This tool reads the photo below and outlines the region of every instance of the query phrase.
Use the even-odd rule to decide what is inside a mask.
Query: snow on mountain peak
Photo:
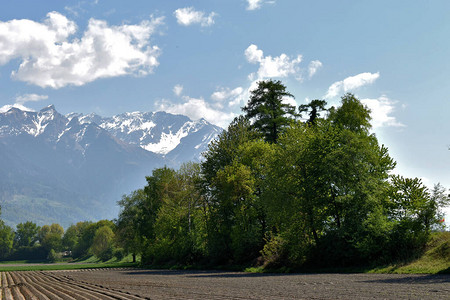
[[[55,111],[56,111],[55,106],[52,104],[40,110],[40,112]]]
[[[78,113],[71,113],[64,116],[58,113],[53,105],[49,105],[38,112],[24,112],[17,108],[10,107],[11,116],[6,118],[6,113],[2,113],[5,117],[0,116],[0,135],[9,134],[15,135],[25,133],[36,137],[40,136],[49,141],[68,143],[72,138],[76,144],[85,139],[87,126],[94,125],[99,130],[104,130],[114,137],[125,143],[139,146],[145,150],[165,156],[181,145],[198,152],[195,156],[205,150],[210,141],[220,133],[221,129],[209,123],[204,119],[193,121],[182,115],[175,115],[164,112],[141,112],[137,111],[124,113],[110,117],[102,117],[93,113],[85,115]],[[202,137],[195,137],[195,141],[188,137],[194,135]],[[90,137],[86,139],[94,138],[96,134]]]
[[[12,109],[21,110],[19,111],[28,112],[34,112],[34,110],[17,103],[16,103],[12,105],[5,105],[1,107],[0,108],[0,113],[5,113]]]

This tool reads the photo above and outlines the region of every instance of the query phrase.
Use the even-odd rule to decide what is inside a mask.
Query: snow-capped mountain
[[[0,114],[0,204],[2,208],[2,219],[12,225],[30,220],[40,224],[57,222],[65,226],[77,221],[116,217],[118,209],[116,203],[121,196],[145,185],[145,176],[150,175],[153,169],[165,165],[177,168],[183,162],[191,160],[198,161],[212,139],[216,138],[222,129],[203,120],[193,121],[184,116],[168,114],[164,112],[149,113],[133,112],[106,118],[94,114],[84,115],[76,113],[61,115],[52,104],[38,112],[27,111],[12,107],[7,111]]]
[[[165,112],[134,112],[130,113],[125,113],[108,118],[104,118],[95,114],[91,114],[79,117],[81,123],[95,123],[117,138],[127,143],[137,145],[150,152],[157,153],[176,162],[180,154],[174,155],[178,148],[185,148],[187,143],[191,149],[190,159],[200,160],[201,152],[205,151],[210,141],[218,136],[222,129],[209,123],[203,119],[196,121],[192,121],[187,116],[169,114]],[[201,138],[193,138],[191,137],[201,135]],[[191,152],[195,152],[193,156]]]

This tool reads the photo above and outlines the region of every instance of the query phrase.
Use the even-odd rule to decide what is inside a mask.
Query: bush
[[[43,260],[47,259],[48,255],[47,251],[41,246],[21,246],[10,256],[7,258],[10,260]]]
[[[53,249],[51,249],[48,254],[47,258],[50,262],[54,262],[58,261],[62,259],[62,255],[59,253],[58,253]]]
[[[264,267],[271,269],[272,268],[277,268],[281,267],[285,265],[287,256],[286,246],[286,242],[280,235],[275,235],[271,232],[269,232],[265,239],[266,242],[261,252],[264,262]]]
[[[113,250],[113,256],[119,261],[120,261],[125,257],[125,253],[124,249],[120,248]]]
[[[97,256],[100,260],[105,261],[107,261],[113,258],[114,254],[113,248],[111,246],[103,251]]]

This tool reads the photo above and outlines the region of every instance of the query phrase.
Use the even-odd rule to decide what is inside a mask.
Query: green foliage
[[[371,119],[370,114],[370,110],[366,107],[351,93],[348,93],[341,98],[342,103],[340,107],[336,109],[334,108],[331,109],[329,119],[334,125],[341,128],[350,130],[354,132],[363,132],[367,133],[371,126],[370,121]]]
[[[51,249],[48,254],[47,259],[50,262],[56,262],[62,259],[62,258],[61,254],[57,252],[53,249]]]
[[[283,129],[288,126],[290,122],[295,115],[295,107],[289,104],[283,103],[283,98],[295,96],[286,91],[286,87],[279,81],[268,80],[258,82],[258,87],[251,92],[249,103],[241,109],[246,113],[246,117],[254,120],[252,127],[259,131],[269,143],[276,143],[279,136]]]
[[[323,100],[316,99],[311,101],[311,102],[307,104],[303,104],[299,106],[299,115],[301,116],[302,113],[307,111],[310,110],[309,114],[309,118],[307,122],[310,124],[315,125],[316,121],[316,119],[320,117],[320,112],[322,111],[326,111],[325,105],[326,107],[327,101]]]
[[[73,257],[78,258],[87,255],[93,241],[93,237],[95,233],[96,228],[95,224],[89,221],[85,221],[83,222],[79,222],[75,225],[73,225],[68,228],[67,237],[63,241],[68,245],[74,247],[70,249],[72,252]]]
[[[64,249],[68,251],[74,251],[79,241],[80,234],[79,229],[76,225],[71,225],[66,231],[62,239],[62,244]]]
[[[201,165],[201,170],[205,180],[204,184],[206,185],[205,189],[209,189],[213,179],[219,170],[232,163],[233,160],[236,156],[240,146],[245,143],[256,138],[255,132],[251,130],[249,120],[241,116],[242,117],[235,118],[233,122],[229,125],[228,130],[223,131],[216,140],[211,142],[208,147],[208,150],[203,154],[205,159]]]
[[[270,231],[265,238],[265,244],[261,252],[264,262],[264,267],[270,269],[279,268],[287,264],[287,259],[286,240],[279,235],[275,235]]]
[[[38,261],[43,261],[47,259],[48,255],[48,251],[47,251],[41,246],[37,244],[31,247],[27,246],[14,247],[13,252],[8,256],[8,260],[17,260]]]
[[[104,261],[111,259],[113,256],[113,247],[114,233],[111,228],[111,227],[107,225],[102,225],[104,226],[98,228],[95,232],[92,245],[91,246],[91,250],[94,255]]]
[[[445,194],[445,190],[438,184],[434,188],[431,194],[419,178],[405,178],[401,176],[392,176],[390,194],[389,192],[388,213],[394,225],[391,240],[391,256],[400,259],[407,259],[407,258],[420,255],[424,250],[425,245],[429,238],[430,234],[432,228],[438,228],[442,217],[441,208],[449,204],[449,197]]]
[[[391,262],[388,266],[381,267],[377,267],[369,271],[372,273],[386,273],[409,274],[417,274],[421,273],[426,274],[449,274],[450,268],[450,232],[446,231],[442,232],[435,232],[431,233],[430,238],[426,245],[424,254],[419,257],[410,257],[407,261],[403,260]]]
[[[0,220],[0,259],[4,259],[8,257],[11,253],[13,249],[14,234],[14,230],[9,226],[6,225],[3,220]]]
[[[125,250],[121,248],[116,248],[113,252],[113,256],[119,261],[123,260],[125,258],[126,254]]]
[[[142,249],[144,248],[144,243],[145,239],[142,233],[143,227],[143,208],[147,197],[143,189],[140,189],[133,192],[129,195],[124,195],[118,203],[122,208],[117,221],[116,220],[117,230],[116,241],[121,248],[127,253],[133,253],[134,257],[138,254],[142,253]]]
[[[298,241],[293,245],[304,245],[300,248],[294,247],[290,255],[297,253],[304,253],[312,246],[315,261],[329,264],[335,262],[351,263],[366,259],[381,249],[370,243],[373,239],[385,236],[385,232],[379,232],[379,227],[388,230],[388,226],[382,226],[387,220],[383,216],[384,192],[387,188],[388,173],[395,165],[387,153],[387,148],[378,145],[376,138],[368,133],[369,113],[352,95],[346,95],[343,99],[343,105],[333,112],[332,120],[317,119],[314,127],[299,123],[290,127],[279,139],[279,144],[268,181],[270,188],[265,202],[271,219],[271,225],[283,234],[291,232],[297,233],[286,240],[291,241],[294,236],[302,236],[303,241]],[[296,255],[299,264],[303,259],[302,255]],[[352,121],[354,116],[358,120],[358,124]]]
[[[52,250],[57,251],[61,251],[62,249],[62,237],[64,233],[64,229],[58,224],[53,223],[55,224],[41,226],[43,227],[38,231],[38,238],[41,245],[49,252]]]
[[[231,165],[227,166],[222,170],[217,173],[214,183],[217,193],[215,194],[217,201],[214,207],[214,214],[211,219],[222,224],[218,229],[221,234],[221,241],[225,247],[229,252],[225,255],[231,255],[240,260],[251,253],[254,244],[258,242],[258,227],[254,224],[253,220],[256,214],[254,207],[255,197],[254,199],[255,185],[255,181],[248,166],[235,162]]]
[[[15,242],[15,247],[29,247],[33,246],[36,241],[37,243],[38,237],[38,233],[40,229],[41,228],[34,223],[29,221],[26,221],[28,222],[18,224],[16,227],[17,228],[16,230],[14,244]]]
[[[449,239],[437,240],[433,231],[442,230],[443,207],[450,204],[450,200],[444,188],[437,184],[431,191],[417,178],[412,179],[390,174],[395,165],[385,146],[379,144],[375,135],[370,133],[370,111],[352,94],[343,95],[340,107],[327,109],[325,100],[314,100],[299,107],[299,112],[310,115],[306,122],[295,121],[295,107],[283,103],[283,97],[293,97],[281,82],[271,80],[259,82],[244,110],[245,115],[237,118],[210,144],[201,164],[187,163],[177,170],[166,167],[155,169],[147,178],[146,186],[123,197],[118,203],[121,208],[117,221],[80,222],[69,227],[66,232],[58,224],[46,225],[41,228],[30,222],[18,224],[16,234],[0,220],[0,258],[27,256],[33,251],[56,261],[60,250],[72,251],[74,258],[95,254],[100,260],[119,259],[130,253],[135,257],[140,255],[144,264],[179,264],[190,265],[198,263],[210,265],[234,264],[247,265],[255,262],[267,269],[286,270],[304,268],[361,266],[369,263],[388,264],[397,261],[409,261],[425,253],[426,263],[438,261],[439,267],[431,263],[433,270],[448,269]],[[430,240],[436,245],[430,250]],[[417,264],[410,269],[420,269]]]

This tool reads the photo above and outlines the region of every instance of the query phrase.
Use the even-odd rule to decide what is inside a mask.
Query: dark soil
[[[96,269],[86,270],[28,272],[2,272],[2,293],[5,300],[12,295],[13,299],[31,299],[32,295],[39,299],[203,299],[450,299],[450,275],[405,275],[383,274],[256,274],[236,272],[208,271],[185,271],[122,269]]]

